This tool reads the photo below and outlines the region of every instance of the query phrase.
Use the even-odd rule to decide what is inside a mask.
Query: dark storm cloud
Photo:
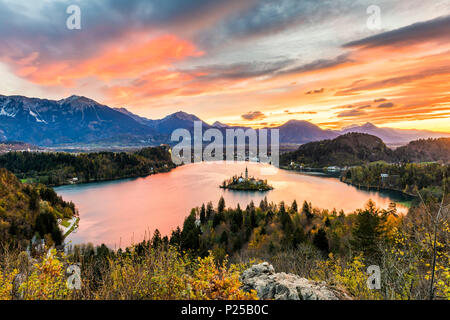
[[[393,103],[389,102],[388,103],[384,103],[379,105],[378,108],[391,108],[395,106]]]
[[[109,0],[51,1],[33,2],[23,0],[13,1],[0,0],[0,37],[2,41],[0,48],[0,55],[15,60],[27,57],[34,52],[39,52],[39,60],[51,61],[65,59],[82,59],[91,55],[107,42],[118,40],[130,31],[157,30],[184,34],[199,48],[208,52],[215,43],[235,39],[263,35],[283,30],[299,23],[311,24],[324,19],[337,10],[336,2],[326,1],[321,4],[314,0],[164,0],[131,0],[127,1]],[[81,30],[67,30],[66,21],[69,15],[65,11],[72,3],[81,7]],[[322,67],[311,64],[291,70],[294,72]],[[340,6],[346,7],[347,1],[339,0]],[[274,73],[281,70],[273,69],[269,69],[265,72]],[[258,74],[251,65],[250,73]],[[314,63],[328,63],[325,59]],[[199,26],[202,22],[208,24]]]
[[[383,88],[401,85],[407,83],[409,83],[431,77],[440,75],[444,75],[450,73],[450,66],[443,66],[439,67],[426,69],[416,73],[394,77],[372,82],[361,82],[362,84],[343,90],[337,92],[336,95],[340,95],[353,94],[360,91],[376,89],[381,89]]]
[[[353,117],[363,115],[365,115],[368,114],[364,111],[356,109],[351,110],[345,111],[344,111],[338,114],[337,117]]]
[[[288,110],[285,110],[284,113],[291,115],[310,115],[317,114],[317,112],[315,111],[306,111],[292,112]]]
[[[345,44],[344,47],[358,47],[371,48],[389,46],[396,46],[409,45],[426,42],[432,40],[443,42],[446,41],[450,41],[450,15],[442,17],[439,17],[435,19],[423,22],[415,23],[411,25],[391,31],[386,32]]]
[[[285,28],[299,19],[303,16],[310,15],[317,9],[317,2],[309,0],[302,1],[294,0],[261,0],[254,3],[256,4],[244,12],[239,13],[232,17],[227,22],[226,28],[227,33],[236,36],[246,36],[275,31]]]
[[[258,61],[227,64],[220,65],[220,64],[197,67],[196,68],[180,71],[192,74],[205,74],[199,78],[210,80],[211,79],[243,79],[264,76],[272,75],[292,64],[294,60],[287,59],[273,62],[266,62]]]
[[[320,88],[322,89],[309,90],[311,91],[305,92],[306,95],[316,94],[320,94],[324,92],[324,88]]]
[[[130,30],[151,30],[161,28],[165,30],[169,30],[183,24],[195,23],[203,15],[207,17],[210,13],[220,11],[223,7],[240,8],[242,1],[234,0],[132,0],[128,1],[106,0],[52,1],[30,5],[29,1],[19,1],[12,3],[10,1],[0,0],[0,35],[2,42],[0,53],[7,52],[16,54],[15,58],[20,58],[36,51],[40,53],[40,57],[49,59],[68,58],[81,58],[89,55],[108,40],[113,40]],[[81,30],[67,30],[66,21],[69,16],[66,12],[69,5],[78,5],[81,10]]]
[[[241,115],[242,119],[252,121],[256,120],[260,120],[266,118],[266,115],[260,111],[253,111],[255,112],[250,112],[243,115]]]
[[[230,64],[220,64],[201,66],[190,69],[182,69],[177,71],[192,74],[196,74],[199,79],[204,79],[208,80],[213,79],[244,79],[265,76],[273,77],[292,74],[297,74],[326,69],[339,66],[353,61],[345,54],[332,59],[320,59],[309,63],[298,65],[297,61],[293,59],[287,59],[271,62],[256,61],[250,62],[245,62]],[[316,94],[324,92],[324,87],[310,92]]]
[[[333,59],[319,59],[312,62],[295,67],[280,71],[278,74],[294,74],[320,70],[327,69],[353,62],[353,60],[349,58],[349,54],[342,54]]]
[[[81,9],[83,23],[89,26],[103,25],[107,23],[115,22],[117,24],[108,24],[107,29],[116,29],[132,25],[138,26],[151,25],[169,25],[178,21],[190,19],[209,12],[214,11],[223,6],[232,6],[241,1],[233,0],[151,0],[131,0],[127,1],[107,0],[50,1],[41,4],[32,12],[28,1],[18,1],[12,5],[10,1],[0,0],[0,17],[2,17],[2,26],[1,31],[17,29],[22,29],[29,32],[42,30],[50,31],[51,27],[62,22],[63,28],[68,15],[65,11],[69,5],[78,5]],[[52,34],[61,33],[61,30],[55,29]]]
[[[143,23],[159,23],[163,24],[170,23],[180,20],[186,19],[190,17],[195,16],[199,13],[203,13],[214,9],[215,6],[220,6],[221,3],[226,3],[226,0],[167,0],[163,1],[159,0],[138,0],[126,1],[108,0],[106,1],[101,1],[102,5],[112,11],[111,13],[119,14],[125,17],[133,17],[133,20],[137,20]]]
[[[371,108],[371,104],[366,104],[358,106],[353,105],[349,105],[333,107],[332,109],[344,109],[361,110]]]
[[[238,11],[219,22],[211,29],[200,34],[196,37],[197,41],[204,47],[212,47],[238,39],[244,39],[260,37],[278,33],[293,28],[302,27],[306,27],[329,20],[342,15],[344,13],[352,13],[358,10],[365,11],[367,6],[358,2],[345,0],[243,0],[244,1],[251,1],[252,5],[245,10]]]

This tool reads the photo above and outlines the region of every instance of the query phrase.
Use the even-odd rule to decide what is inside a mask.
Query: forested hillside
[[[369,187],[398,190],[411,195],[417,196],[417,192],[421,190],[422,196],[431,197],[435,199],[441,199],[443,192],[443,187],[446,186],[447,193],[450,186],[450,165],[443,165],[436,163],[423,163],[389,164],[381,162],[377,162],[363,166],[353,167],[344,172],[341,178],[343,181],[361,187]]]
[[[281,155],[280,161],[282,165],[288,165],[292,162],[315,168],[320,168],[328,166],[342,166],[359,165],[368,162],[383,160],[389,161],[394,153],[385,145],[381,139],[367,134],[355,133],[350,133],[338,137],[332,140],[325,140],[317,142],[313,142],[300,146],[298,150]]]
[[[394,203],[387,209],[377,208],[376,204],[369,200],[364,208],[351,212],[315,208],[306,201],[300,207],[295,201],[290,205],[283,203],[275,204],[262,200],[258,207],[252,203],[245,208],[227,208],[223,197],[216,208],[210,203],[194,209],[186,219],[182,229],[174,231],[170,240],[158,239],[153,242],[160,243],[168,242],[184,250],[193,251],[202,256],[207,255],[210,249],[219,261],[228,255],[232,261],[238,262],[258,259],[272,263],[276,270],[298,274],[307,278],[323,281],[345,289],[352,295],[361,299],[425,299],[429,296],[430,264],[433,258],[433,238],[434,226],[429,215],[435,216],[438,209],[437,201],[429,200],[426,208],[422,205],[411,208],[406,216],[397,214]],[[448,217],[439,221],[436,270],[436,289],[435,296],[450,299],[450,257],[448,247],[450,236],[448,209],[443,209],[442,215]],[[369,265],[383,266],[382,291],[370,290],[365,284],[367,279],[366,270]],[[449,205],[448,193],[443,205]],[[197,218],[201,224],[196,223]]]
[[[153,148],[145,148],[136,152],[130,153],[123,152],[119,153],[108,152],[79,154],[59,153],[23,152],[13,152],[0,155],[0,166],[5,168],[12,172],[21,179],[28,179],[29,182],[38,182],[51,186],[55,186],[70,183],[78,183],[99,181],[133,177],[143,176],[159,172],[167,171],[174,167],[169,153],[167,149],[163,147],[157,147]]]
[[[63,201],[53,190],[42,185],[34,186],[22,184],[13,174],[0,167],[0,243],[7,246],[9,245],[23,247],[27,245],[29,240],[36,234],[41,238],[45,238],[47,244],[53,243],[57,245],[61,244],[62,240],[62,235],[57,223],[57,219],[68,219],[74,217],[77,213],[74,204]]]
[[[283,154],[280,160],[282,165],[287,166],[292,162],[308,167],[317,168],[321,168],[329,166],[352,166],[365,164],[377,161],[383,161],[392,163],[429,162],[441,161],[447,164],[450,160],[450,138],[431,139],[414,141],[403,147],[392,150],[387,147],[381,139],[371,135],[359,133],[350,133],[338,137],[332,140],[327,140],[305,144],[301,146],[295,151]]]
[[[397,148],[394,152],[397,161],[402,162],[425,162],[442,161],[445,163],[450,163],[450,138],[440,138],[438,139],[424,139],[410,142],[408,145],[401,147]]]

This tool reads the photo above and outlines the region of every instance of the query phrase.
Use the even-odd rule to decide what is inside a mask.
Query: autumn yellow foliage
[[[148,300],[185,300],[189,299],[208,300],[244,300],[257,299],[256,292],[247,293],[242,290],[239,277],[245,266],[229,264],[225,259],[220,265],[211,253],[208,257],[193,259],[186,254],[181,254],[173,248],[165,250],[155,250],[151,249],[143,256],[139,256],[133,252],[109,260],[109,265],[104,271],[102,283],[93,290],[91,284],[93,279],[89,278],[88,273],[83,273],[81,279],[81,290],[72,290],[68,288],[66,271],[69,264],[67,257],[53,250],[33,264],[28,272],[20,272],[17,268],[10,271],[0,269],[0,299],[5,300],[14,299],[37,300],[93,299]]]

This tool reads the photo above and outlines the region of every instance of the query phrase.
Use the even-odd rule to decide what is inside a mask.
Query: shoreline
[[[302,170],[291,169],[287,166],[280,166],[280,170],[281,169],[288,171],[307,173],[314,172],[320,172],[330,177],[334,177],[339,179],[343,183],[350,185],[359,189],[376,191],[381,192],[395,192],[399,193],[403,196],[413,198],[417,198],[417,195],[411,194],[399,189],[389,188],[377,186],[368,185],[360,185],[347,181],[343,180],[341,174],[342,171],[328,171],[323,169],[315,168],[306,168]]]
[[[412,194],[404,192],[403,190],[391,188],[382,187],[378,186],[366,185],[360,185],[350,182],[340,179],[340,181],[348,185],[354,186],[355,187],[359,189],[371,190],[381,192],[379,191],[396,192],[400,193],[404,196],[405,196],[413,198],[417,198],[417,195]]]
[[[39,183],[37,184],[42,184],[48,187],[53,188],[63,187],[66,186],[90,184],[116,181],[130,179],[144,178],[162,173],[167,173],[180,166],[175,166],[172,168],[168,168],[167,170],[155,172],[143,175],[129,175],[115,178],[105,179],[97,179],[88,181],[76,182],[69,182],[61,184],[47,184]],[[29,184],[34,184],[32,183],[24,182],[22,183]],[[32,178],[25,178],[28,179],[34,179]],[[24,179],[19,179],[22,180]]]

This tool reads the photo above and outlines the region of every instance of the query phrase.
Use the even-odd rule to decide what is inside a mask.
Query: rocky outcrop
[[[341,291],[329,287],[323,282],[318,282],[305,279],[293,274],[279,273],[275,273],[273,266],[266,262],[253,266],[242,273],[241,280],[244,291],[256,290],[257,294],[260,299],[267,300],[273,299],[278,300],[347,300],[351,299],[348,295]]]

